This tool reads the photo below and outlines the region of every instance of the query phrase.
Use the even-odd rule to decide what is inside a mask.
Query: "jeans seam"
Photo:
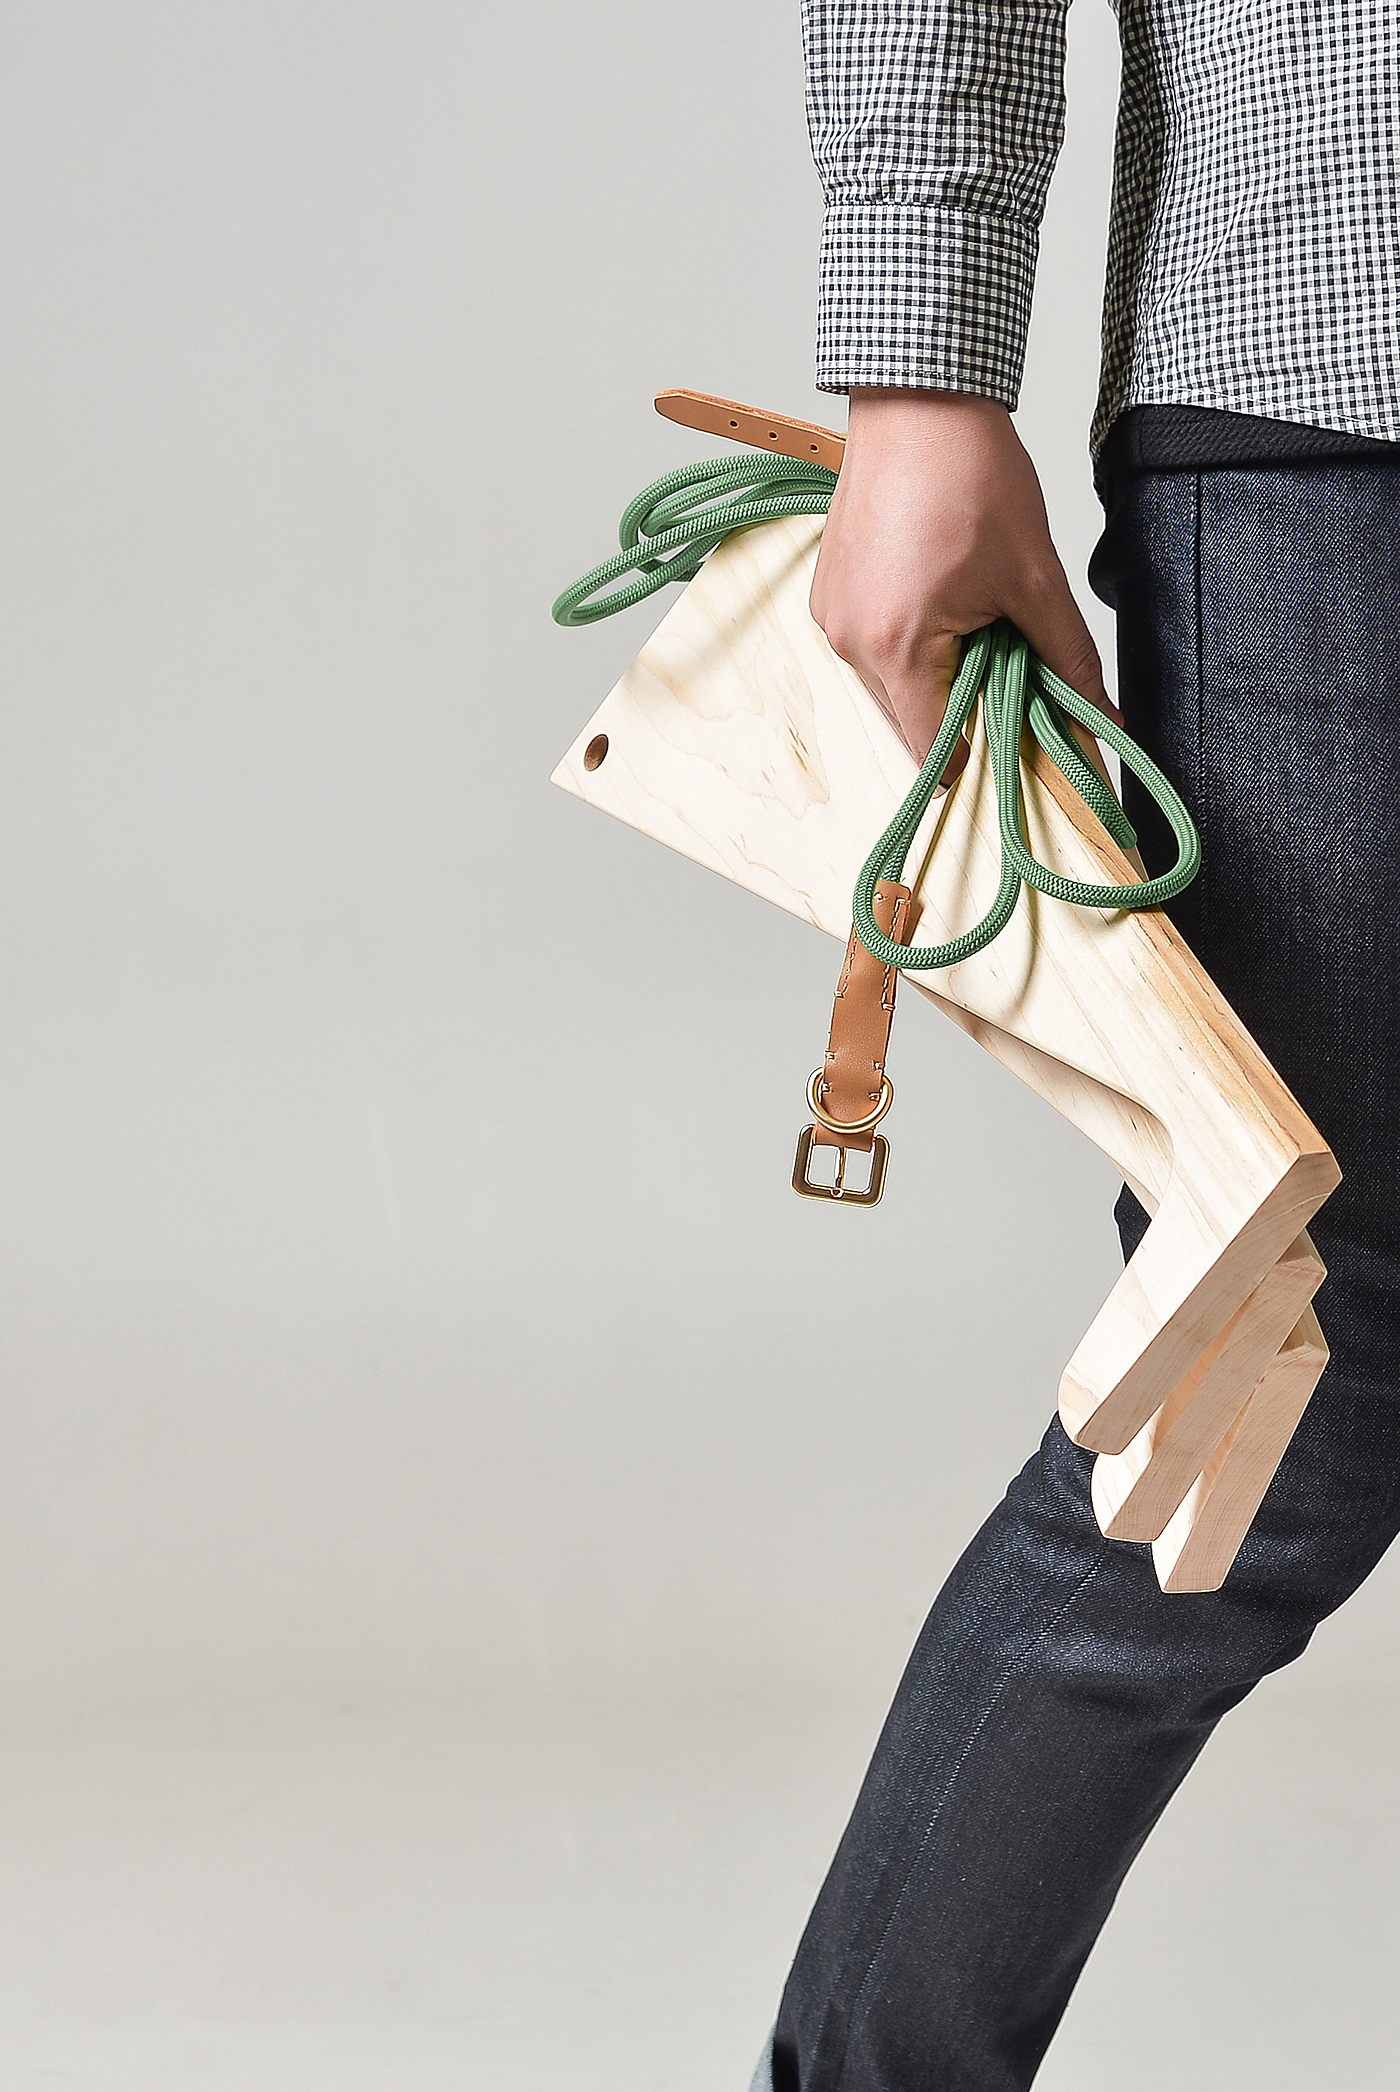
[[[870,1957],[864,1974],[852,2001],[840,2060],[832,2085],[832,2092],[838,2092],[845,2077],[851,2035],[862,2003],[897,1920],[922,1857],[947,1806],[957,1780],[980,1735],[1014,1676],[1024,1667],[1044,1639],[1067,1617],[1102,1568],[1111,1544],[1105,1540],[1088,1569],[1058,1611],[1045,1621],[1025,1647],[1006,1665],[974,1727],[966,1737],[929,1818],[893,1906]]]
[[[1204,474],[1196,473],[1194,489],[1194,527],[1192,540],[1194,608],[1195,669],[1194,680],[1194,716],[1192,741],[1194,772],[1191,783],[1194,798],[1199,805],[1203,762],[1204,678],[1205,672],[1202,538],[1203,534]],[[1199,880],[1198,906],[1203,918],[1208,914],[1210,869],[1207,851],[1203,849]]]

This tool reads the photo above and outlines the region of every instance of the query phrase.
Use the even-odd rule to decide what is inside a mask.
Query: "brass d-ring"
[[[827,1071],[822,1067],[813,1070],[807,1088],[807,1103],[815,1119],[829,1131],[837,1135],[860,1135],[871,1131],[886,1115],[894,1100],[894,1087],[888,1076],[883,1076],[880,1100],[872,1111],[864,1117],[854,1122],[841,1122],[831,1117],[819,1103],[817,1093]]]

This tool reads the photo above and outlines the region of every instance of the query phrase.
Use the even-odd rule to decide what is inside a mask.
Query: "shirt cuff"
[[[1011,220],[916,204],[861,202],[829,204],[826,212],[820,266],[816,383],[820,390],[844,391],[855,385],[958,390],[997,399],[1013,410],[1018,402],[1039,237],[1033,227]]]

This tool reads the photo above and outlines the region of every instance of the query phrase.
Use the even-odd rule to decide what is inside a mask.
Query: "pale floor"
[[[881,1714],[874,1704],[713,1704],[268,1707],[231,1717],[96,1718],[4,1745],[0,2080],[5,2092],[166,2092],[744,2092],[793,1943]],[[1392,2092],[1399,2083],[1397,1698],[1308,1684],[1302,1671],[1276,1682],[1228,1722],[1162,1826],[1124,1896],[1039,2083],[1047,2091]]]

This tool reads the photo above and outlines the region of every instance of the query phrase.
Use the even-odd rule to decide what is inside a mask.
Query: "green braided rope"
[[[622,552],[596,567],[558,597],[551,610],[554,621],[569,628],[591,624],[637,603],[671,581],[690,581],[715,545],[735,530],[786,515],[827,513],[837,477],[827,468],[764,453],[739,458],[706,461],[673,472],[644,489],[625,509],[618,529]],[[597,591],[635,569],[639,578],[594,601]]]
[[[859,939],[880,962],[907,970],[947,969],[986,947],[1010,921],[1023,884],[1071,905],[1108,910],[1157,908],[1183,891],[1200,869],[1200,839],[1183,801],[1159,768],[1125,731],[1046,667],[1011,624],[1002,620],[968,637],[937,737],[908,795],[861,870],[854,895],[853,918]],[[681,468],[643,490],[625,511],[618,531],[622,550],[560,594],[553,607],[554,621],[569,627],[589,624],[630,606],[672,581],[690,581],[715,546],[734,531],[784,515],[826,513],[837,475],[819,466],[761,453]],[[942,945],[910,946],[886,938],[873,920],[873,897],[879,880],[901,881],[916,835],[979,695],[996,788],[1003,861],[997,893],[977,926]],[[1036,861],[1025,835],[1020,770],[1023,733],[1029,732],[1123,850],[1135,848],[1137,835],[1114,794],[1076,744],[1065,722],[1078,721],[1111,747],[1150,793],[1172,829],[1179,855],[1170,871],[1140,883],[1096,884],[1065,878]],[[637,578],[611,588],[629,572]]]
[[[1159,907],[1185,889],[1200,868],[1200,840],[1186,807],[1168,779],[1129,735],[1034,657],[1024,639],[1004,620],[969,637],[939,733],[911,790],[860,872],[855,891],[853,917],[859,938],[880,962],[911,971],[951,967],[989,945],[1009,921],[1023,883],[1072,905],[1109,910]],[[979,925],[942,945],[912,946],[896,943],[879,931],[872,912],[875,888],[880,879],[900,881],[917,832],[980,692],[995,783],[1002,848],[1002,874],[994,901]],[[1108,744],[1151,793],[1172,829],[1178,853],[1174,867],[1155,878],[1129,884],[1091,884],[1054,873],[1033,858],[1024,833],[1020,770],[1021,737],[1025,726],[1124,850],[1136,846],[1136,835],[1118,801],[1062,728],[1056,712],[1081,722]]]

